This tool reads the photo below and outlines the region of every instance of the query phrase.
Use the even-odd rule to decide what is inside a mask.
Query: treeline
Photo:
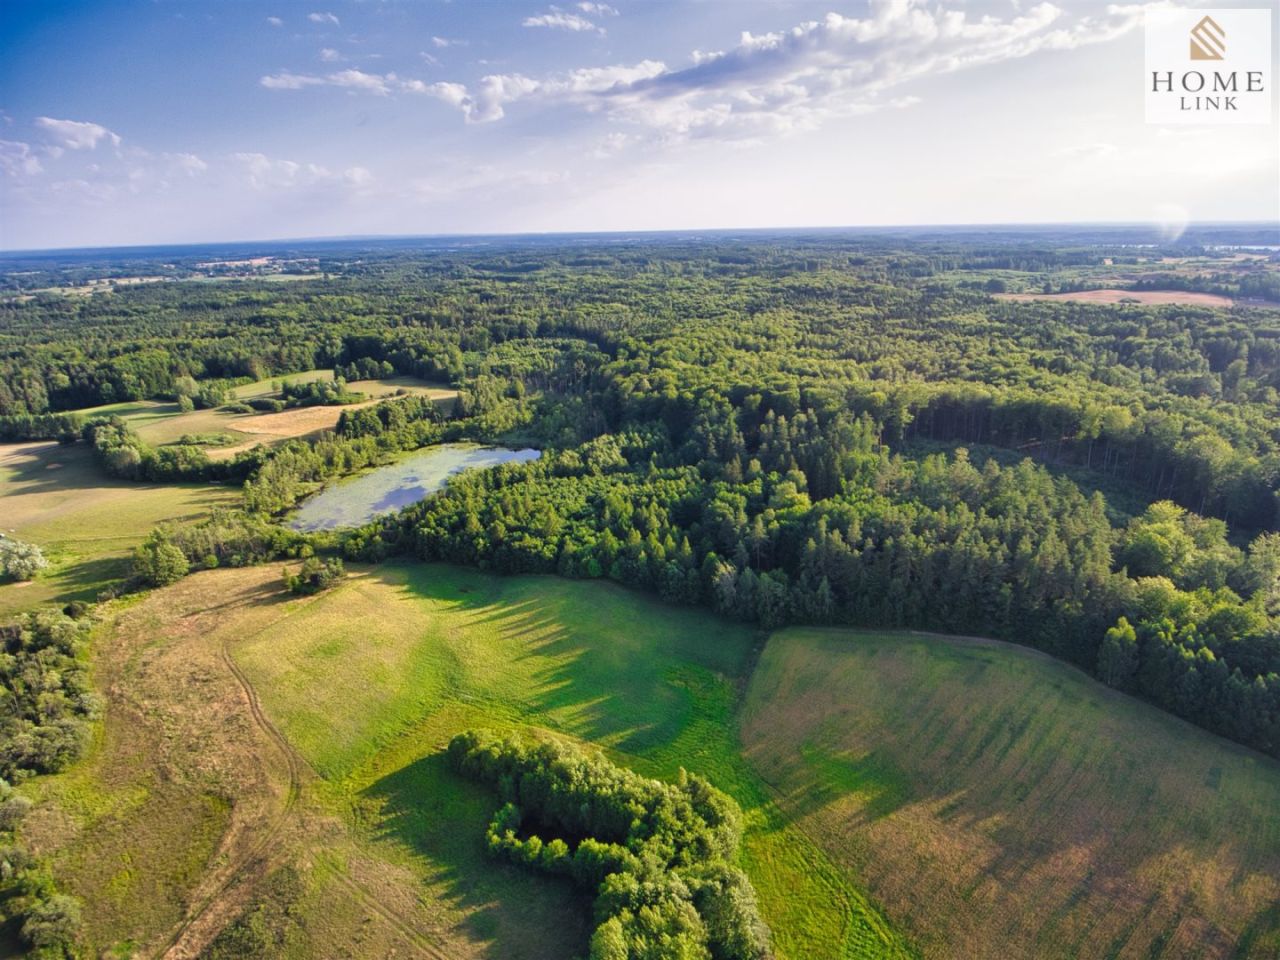
[[[763,960],[770,956],[768,929],[761,920],[751,882],[734,864],[741,838],[741,812],[734,801],[699,777],[682,771],[675,785],[648,779],[562,743],[500,739],[487,732],[468,731],[452,739],[446,752],[453,770],[498,790],[503,803],[485,831],[490,854],[553,875],[566,876],[595,895],[594,914],[597,924],[590,943],[591,960],[654,960],[677,957],[687,960]]]
[[[0,627],[0,925],[11,927],[31,956],[53,960],[73,956],[80,923],[80,904],[75,898],[59,892],[46,866],[18,841],[17,830],[33,803],[10,786],[21,783],[37,774],[59,772],[81,755],[89,739],[89,723],[101,709],[91,686],[83,655],[89,626],[84,604],[73,604],[67,609],[79,619],[54,610],[22,615]]]
[[[1009,468],[990,460],[977,467],[963,453],[910,460],[884,453],[855,460],[841,493],[814,501],[802,470],[767,471],[753,458],[738,483],[708,474],[708,464],[685,465],[658,433],[604,437],[536,461],[460,476],[436,496],[342,537],[348,558],[373,560],[398,552],[508,572],[554,572],[573,577],[604,577],[658,593],[671,602],[707,604],[727,615],[772,627],[791,622],[913,628],[992,635],[1032,645],[1097,673],[1103,637],[1122,615],[1134,623],[1169,621],[1176,655],[1140,692],[1181,716],[1277,756],[1280,746],[1280,535],[1263,533],[1245,552],[1226,541],[1226,524],[1193,516],[1171,504],[1158,505],[1123,531],[1112,527],[1102,495],[1085,496],[1073,483],[1028,460]],[[1187,695],[1198,688],[1213,692],[1201,699]]]
[[[70,443],[78,439],[85,421],[82,415],[67,413],[54,413],[32,414],[27,413],[0,416],[0,442],[15,442],[57,440]]]

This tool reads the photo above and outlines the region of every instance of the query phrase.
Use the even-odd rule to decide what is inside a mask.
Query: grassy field
[[[751,765],[779,792],[783,808],[849,875],[860,878],[928,956],[976,958],[1031,957],[1280,957],[1280,765],[1107,689],[1061,663],[1009,645],[930,637],[791,628],[772,637],[752,678],[743,711],[742,737]]]
[[[578,891],[485,857],[482,834],[496,798],[447,770],[439,750],[455,732],[468,727],[547,729],[601,746],[616,760],[647,774],[672,778],[681,766],[702,773],[739,800],[748,821],[743,853],[782,958],[939,957],[1274,957],[1280,947],[1280,765],[1212,737],[1033,652],[993,642],[813,629],[782,630],[762,648],[756,631],[605,584],[540,577],[501,578],[446,565],[390,565],[356,570],[335,589],[308,599],[284,594],[276,567],[202,572],[140,599],[114,603],[94,645],[94,675],[107,707],[91,756],[66,774],[39,780],[28,836],[67,888],[83,898],[92,952],[192,955],[245,907],[267,910],[280,937],[272,955],[306,958],[340,942],[349,956],[551,960],[583,950],[590,904]],[[276,888],[294,890],[281,907]]]
[[[270,443],[334,428],[345,406],[325,406],[295,408],[279,413],[237,414],[217,409],[182,412],[176,402],[130,401],[82,409],[76,412],[86,416],[118,416],[127,421],[143,440],[155,447],[175,443],[185,435],[202,436],[215,435],[225,438],[224,445],[205,447],[210,457],[223,458],[261,443]],[[458,392],[451,388],[410,377],[392,377],[351,382],[348,389],[371,398],[353,406],[362,406],[402,392],[432,396],[441,404],[452,403]],[[236,387],[231,392],[234,399],[245,400],[272,396],[278,393],[278,384],[284,381],[300,383],[333,380],[332,369],[318,369],[278,377]]]
[[[493,797],[480,795],[445,770],[439,751],[453,734],[468,726],[537,725],[606,747],[617,760],[651,775],[673,777],[681,765],[704,774],[739,800],[748,818],[744,863],[755,881],[783,958],[903,955],[906,951],[887,925],[817,847],[785,822],[763,785],[740,759],[732,717],[756,639],[752,632],[696,611],[671,608],[608,584],[575,582],[546,577],[501,578],[445,566],[385,568],[328,594],[262,636],[236,646],[235,655],[261,694],[264,707],[321,777],[338,786],[380,840],[387,860],[410,865],[442,904],[457,897],[438,877],[466,876],[465,889],[492,889],[488,897],[502,897],[496,868],[484,858],[481,839]]]
[[[325,945],[342,942],[352,956],[564,958],[583,951],[590,928],[589,899],[570,887],[488,859],[482,840],[495,796],[447,771],[439,751],[453,733],[470,726],[546,728],[600,744],[615,758],[647,773],[671,777],[683,766],[703,772],[742,802],[749,822],[744,855],[784,958],[907,955],[902,943],[821,850],[790,824],[738,752],[733,717],[757,641],[754,632],[695,611],[675,609],[613,586],[540,577],[502,579],[445,566],[387,567],[358,572],[329,593],[301,600],[282,593],[278,568],[206,571],[116,610],[95,644],[95,674],[107,695],[106,719],[91,758],[65,774],[37,781],[42,795],[28,832],[65,887],[83,898],[92,951],[135,949],[145,957],[162,952],[185,913],[197,932],[261,899],[266,880],[284,866],[300,872],[302,892],[289,909],[281,956],[325,956]],[[241,689],[223,655],[233,657],[246,682]],[[221,887],[209,879],[230,874],[241,879]]]
[[[64,446],[51,442],[0,445],[0,524],[5,532],[42,547],[52,564],[31,583],[0,585],[0,618],[46,602],[93,598],[106,583],[124,575],[129,552],[161,521],[196,518],[218,505],[239,502],[239,490],[208,484],[159,485],[141,484],[106,477],[85,445]]]

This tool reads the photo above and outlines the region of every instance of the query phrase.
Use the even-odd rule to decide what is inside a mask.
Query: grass
[[[1277,956],[1280,936],[1280,764],[1200,731],[1140,702],[1112,692],[1067,666],[1018,647],[945,638],[792,628],[772,637],[752,679],[743,710],[742,736],[751,766],[778,790],[784,812],[811,835],[849,877],[858,877],[927,955],[966,957],[1196,957]]]
[[[216,458],[224,458],[261,443],[270,443],[334,428],[344,408],[339,406],[295,408],[276,414],[237,414],[217,409],[196,410],[183,413],[177,403],[145,400],[123,402],[82,409],[76,412],[86,416],[120,416],[150,445],[159,446],[175,443],[185,435],[220,437],[220,442],[207,445],[206,452]],[[452,404],[458,392],[446,386],[406,376],[356,381],[349,384],[350,389],[369,398],[364,405],[403,392],[431,396],[442,404]],[[231,397],[240,401],[278,395],[278,384],[285,381],[297,383],[333,380],[332,369],[317,369],[267,379],[232,388]]]
[[[238,502],[240,491],[210,484],[153,485],[106,478],[86,445],[63,446],[53,442],[0,445],[0,496],[3,532],[41,546],[52,565],[27,584],[0,584],[0,618],[46,603],[94,598],[106,584],[126,574],[128,553],[161,521],[191,519],[205,514],[216,505]]]
[[[31,783],[39,803],[24,829],[65,887],[83,898],[92,951],[157,953],[184,909],[220,870],[243,880],[218,900],[224,923],[247,906],[283,925],[279,956],[305,958],[341,943],[353,957],[561,958],[582,952],[590,928],[588,898],[569,886],[487,858],[482,835],[497,798],[447,770],[440,749],[459,729],[535,727],[596,744],[618,761],[650,776],[673,777],[681,766],[706,775],[743,805],[747,827],[742,855],[782,958],[925,957],[1272,957],[1280,946],[1280,766],[1098,685],[1070,667],[1008,644],[913,635],[791,628],[769,638],[696,610],[670,607],[612,584],[543,577],[502,578],[444,565],[390,565],[358,569],[333,590],[307,599],[284,595],[276,568],[207,571],[135,600],[116,602],[94,646],[95,683],[107,700],[106,717],[89,758],[66,773]],[[297,802],[285,806],[286,755],[254,717],[227,666],[227,649],[255,688],[265,715],[304,759]],[[298,872],[298,886],[287,912],[271,902],[270,874],[286,866]]]
[[[385,858],[411,867],[442,904],[457,903],[457,920],[481,935],[490,928],[500,956],[521,941],[520,901],[509,894],[510,872],[484,858],[481,837],[495,799],[449,774],[438,751],[454,733],[475,724],[502,729],[530,724],[606,747],[613,758],[650,775],[673,776],[681,765],[706,775],[741,802],[748,820],[743,864],[754,877],[782,958],[902,955],[906,950],[881,917],[817,847],[785,821],[764,785],[739,757],[733,715],[757,639],[753,632],[697,611],[672,608],[611,585],[538,577],[502,578],[445,566],[386,567],[322,596],[268,633],[237,645],[235,654],[261,693],[264,708],[379,844]],[[582,904],[571,898],[577,916],[561,920],[581,936]],[[500,906],[478,919],[473,910],[482,902]],[[458,901],[458,887],[484,895]]]

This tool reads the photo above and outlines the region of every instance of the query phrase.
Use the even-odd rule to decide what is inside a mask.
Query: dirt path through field
[[[282,594],[276,569],[256,568],[197,575],[120,608],[95,641],[93,673],[107,706],[100,742],[68,782],[66,794],[38,807],[31,822],[34,845],[61,867],[69,889],[87,904],[86,936],[94,956],[127,942],[136,957],[181,960],[201,956],[221,931],[263,895],[265,879],[285,864],[307,873],[322,856],[329,868],[313,876],[310,893],[351,904],[352,913],[333,928],[332,936],[359,936],[368,949],[358,955],[446,958],[413,906],[393,894],[403,878],[379,859],[319,797],[321,781],[265,713],[255,689],[232,655],[235,643],[268,633],[308,603]],[[87,790],[102,795],[102,812],[83,816],[77,805]]]

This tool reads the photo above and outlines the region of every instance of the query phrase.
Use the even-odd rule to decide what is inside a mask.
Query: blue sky
[[[1019,0],[857,0],[842,2],[449,2],[194,0],[84,3],[7,0],[0,6],[0,249],[337,235],[870,224],[1261,219],[1280,217],[1280,127],[1165,127],[1143,123],[1141,5]]]

